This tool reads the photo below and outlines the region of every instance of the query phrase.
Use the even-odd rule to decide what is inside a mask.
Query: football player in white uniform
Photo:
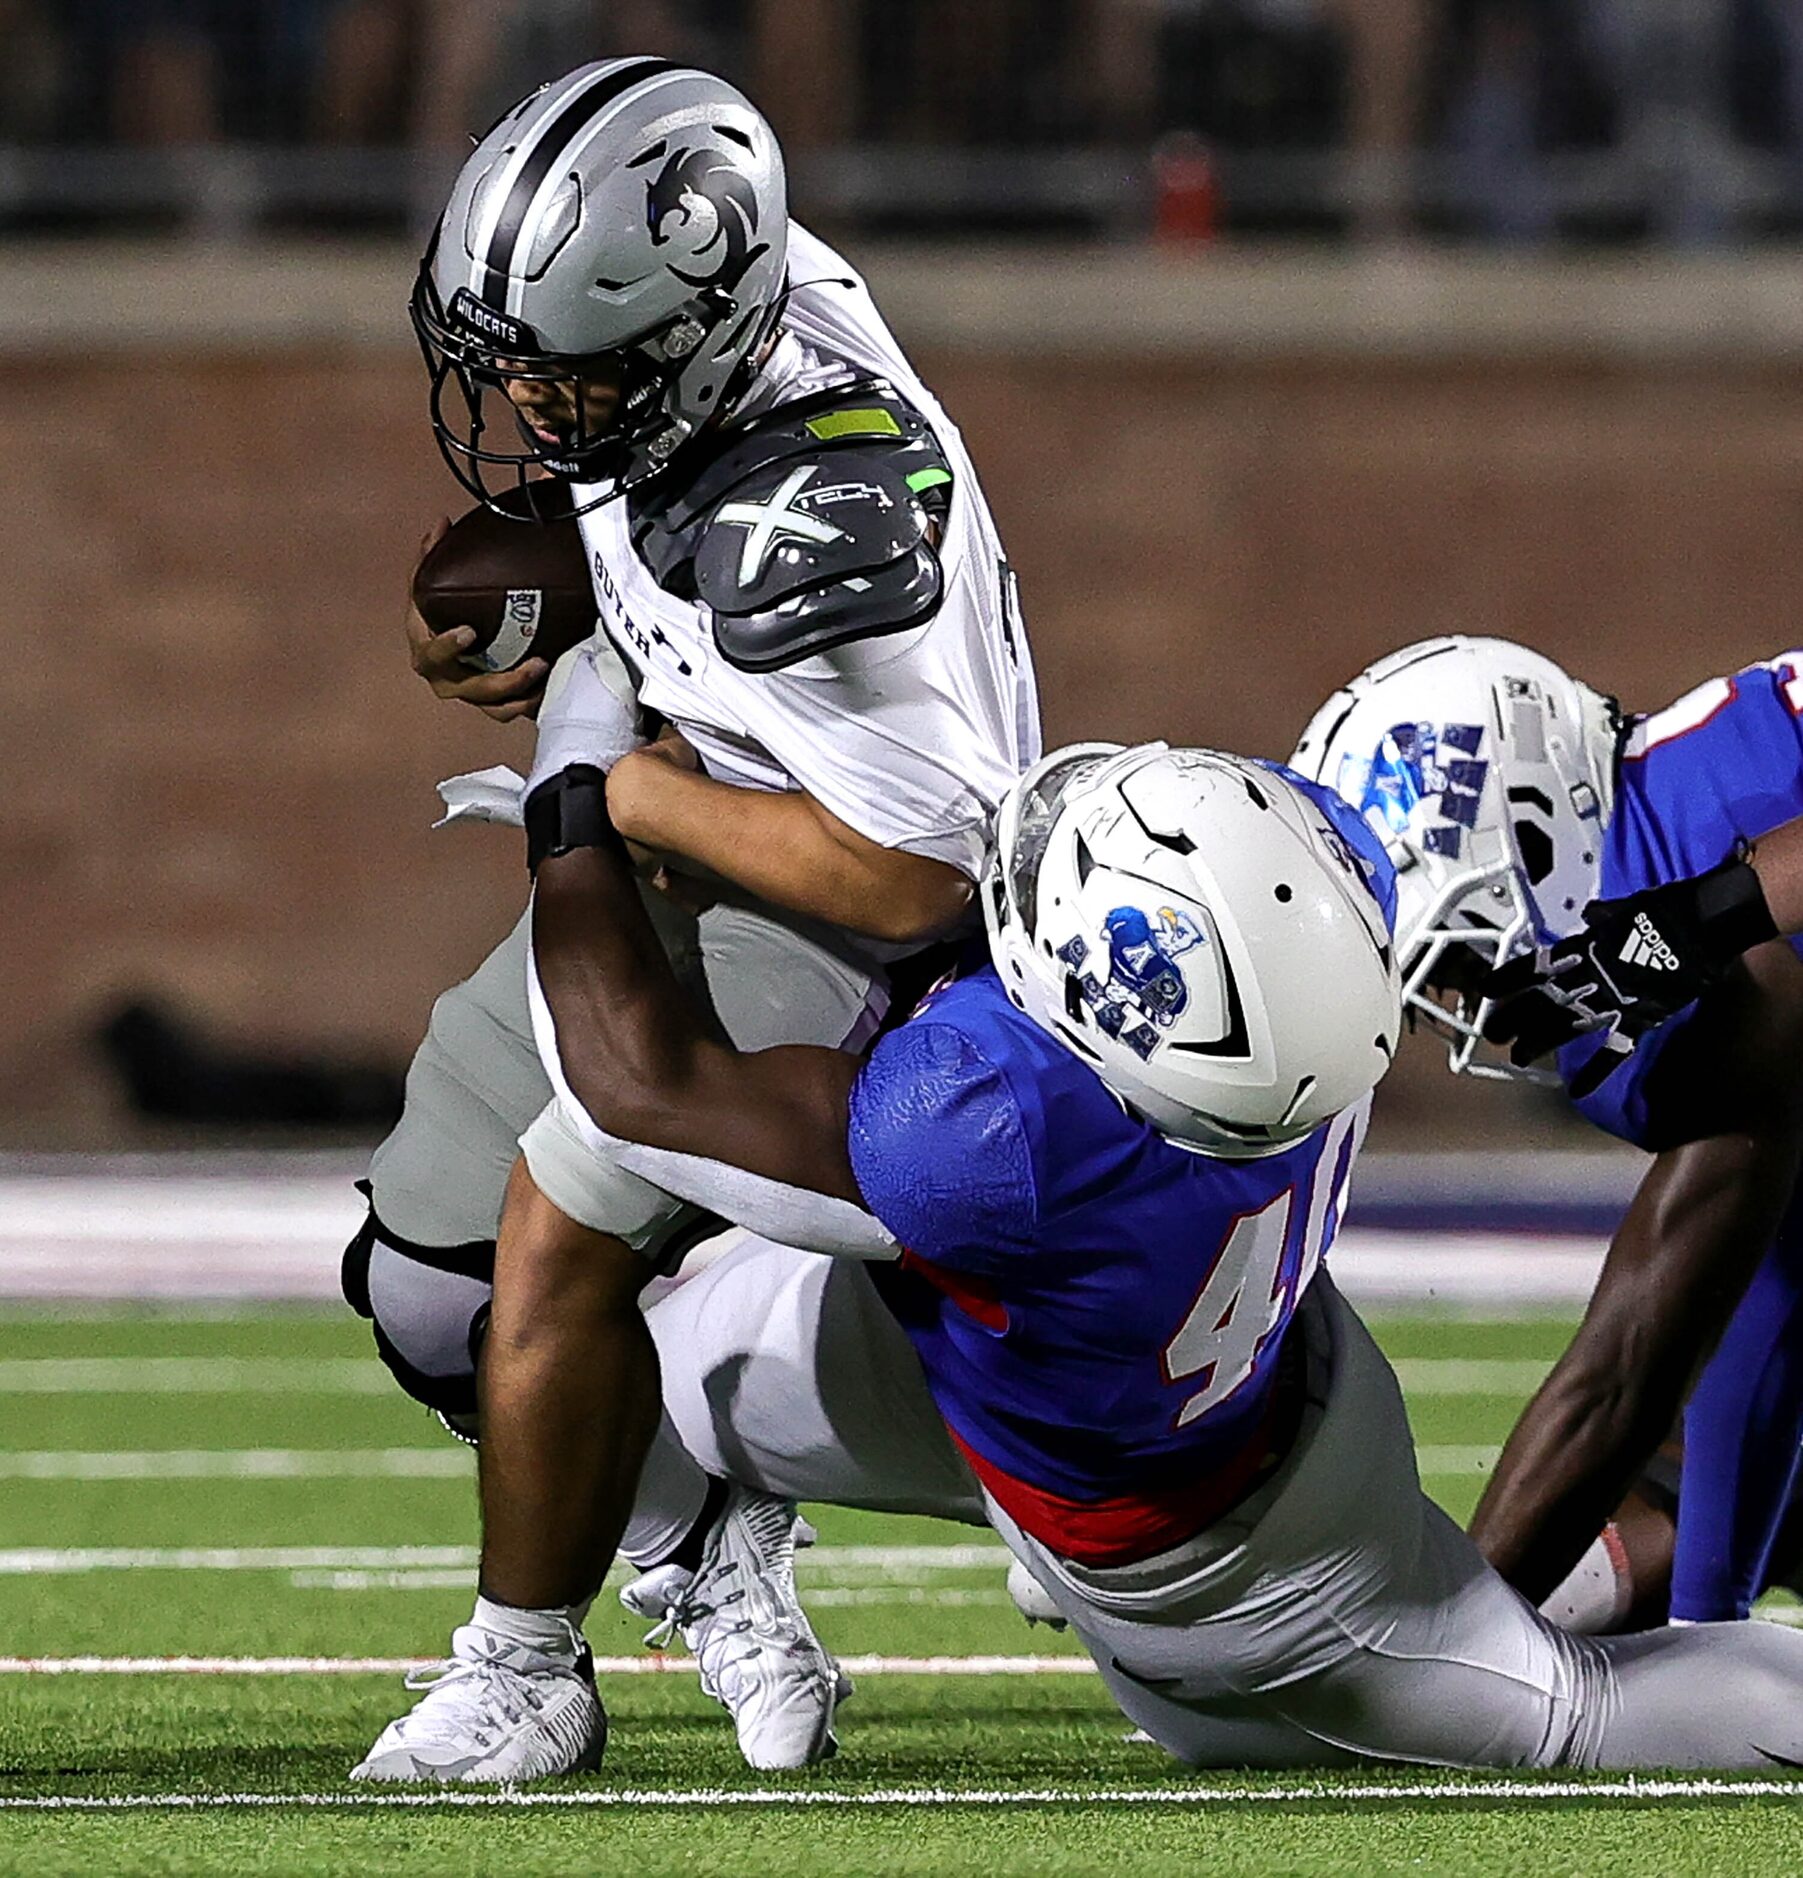
[[[709,905],[696,919],[660,899],[653,920],[672,959],[738,1046],[866,1044],[888,1003],[888,967],[967,921],[992,809],[1039,746],[1037,701],[1008,566],[958,433],[907,362],[852,268],[788,219],[781,154],[767,124],[737,91],[707,74],[639,58],[586,66],[523,100],[483,138],[461,173],[422,266],[412,312],[431,372],[433,424],[451,467],[485,501],[547,472],[570,484],[591,555],[602,631],[553,678],[561,735],[581,735],[623,689],[681,739],[611,751],[605,809],[616,827],[698,885]],[[754,1765],[792,1767],[829,1752],[837,1676],[793,1599],[793,1507],[711,1482],[659,1425],[656,1362],[638,1305],[647,1278],[674,1265],[703,1224],[700,1214],[572,1137],[534,1053],[525,997],[529,915],[471,979],[440,998],[409,1078],[407,1111],[372,1163],[370,1216],[346,1256],[346,1289],[405,1387],[481,1439],[482,1596],[433,1692],[361,1765],[365,1777],[503,1779],[592,1763],[601,1735],[577,1626],[621,1532],[604,1511],[643,1462],[639,1506],[622,1548],[647,1571],[628,1601],[684,1630]],[[524,1766],[475,1746],[469,1717],[503,1696],[517,1662],[561,1667],[549,1764]],[[435,688],[504,713],[526,709],[535,675],[452,679],[456,641],[415,650]],[[585,804],[560,795],[532,839],[554,853]],[[513,1232],[496,1230],[511,1179]]]

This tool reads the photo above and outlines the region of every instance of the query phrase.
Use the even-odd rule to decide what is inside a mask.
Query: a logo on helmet
[[[1475,826],[1489,765],[1480,757],[1485,727],[1475,724],[1412,722],[1392,726],[1368,760],[1349,753],[1342,758],[1337,788],[1377,829],[1394,837],[1416,827],[1421,844],[1428,852],[1457,860],[1462,854],[1465,831]],[[1418,813],[1428,799],[1436,799],[1435,819],[1420,828]]]
[[[1119,906],[1107,913],[1102,926],[1107,946],[1107,977],[1086,967],[1091,949],[1081,935],[1072,938],[1057,950],[1101,1031],[1133,1048],[1143,1058],[1150,1056],[1160,1030],[1170,1027],[1189,1004],[1189,988],[1178,958],[1206,942],[1206,935],[1198,921],[1183,909],[1165,906],[1150,914],[1135,906]]]
[[[542,349],[538,336],[528,324],[489,307],[464,287],[459,287],[453,296],[448,309],[449,324],[472,333],[512,355],[523,357],[539,353]]]
[[[1377,865],[1334,827],[1324,821],[1315,825],[1315,832],[1322,845],[1347,875],[1383,907],[1386,899],[1379,887]]]
[[[755,242],[759,221],[756,195],[750,181],[726,154],[716,149],[692,148],[672,152],[646,190],[646,222],[654,247],[665,248],[675,241],[684,247],[683,265],[672,259],[666,264],[677,278],[697,288],[716,286],[731,290],[768,245]]]

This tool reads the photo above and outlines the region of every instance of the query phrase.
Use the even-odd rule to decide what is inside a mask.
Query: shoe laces
[[[680,1628],[684,1635],[718,1617],[728,1607],[743,1603],[746,1594],[741,1586],[716,1596],[699,1589],[707,1580],[698,1573],[688,1587],[665,1606],[663,1615],[642,1640],[651,1649],[665,1649]],[[739,1634],[751,1627],[750,1618],[741,1616],[736,1621],[716,1630],[710,1629],[707,1637]],[[740,1572],[740,1560],[729,1560],[716,1572],[706,1575],[716,1581],[724,1580]]]
[[[643,1639],[649,1648],[664,1649],[679,1629],[695,1654],[705,1690],[719,1697],[742,1665],[752,1664],[769,1644],[795,1654],[804,1647],[800,1629],[779,1600],[760,1620],[750,1604],[745,1572],[749,1562],[770,1577],[791,1581],[795,1514],[792,1504],[772,1496],[748,1495],[726,1513],[696,1575],[666,1604],[662,1618]],[[735,1521],[756,1555],[748,1560],[743,1547],[730,1545]]]
[[[408,1719],[414,1725],[429,1719],[434,1726],[465,1727],[480,1741],[486,1742],[497,1720],[512,1728],[529,1718],[537,1706],[525,1678],[502,1665],[449,1658],[409,1671],[404,1682],[409,1691],[423,1692],[423,1699]]]
[[[530,1670],[506,1660],[507,1644],[499,1641],[491,1651],[478,1636],[468,1646],[475,1654],[457,1654],[409,1671],[404,1686],[423,1695],[411,1719],[429,1718],[434,1725],[469,1727],[479,1740],[487,1740],[497,1720],[512,1728],[535,1716],[543,1705]],[[469,1634],[466,1630],[453,1645]]]

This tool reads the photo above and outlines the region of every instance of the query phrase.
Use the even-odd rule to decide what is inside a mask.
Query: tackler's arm
[[[536,879],[532,918],[532,997],[535,1034],[558,1101],[577,1133],[667,1191],[768,1235],[812,1249],[860,1257],[893,1257],[894,1243],[862,1206],[846,1146],[849,1095],[857,1060],[831,1049],[795,1045],[742,1054],[715,1033],[678,983],[639,900],[622,839],[607,816],[605,782],[599,771],[577,765],[548,780],[527,802],[527,826]]]
[[[881,845],[855,830],[804,791],[773,792],[734,786],[641,752],[624,759],[608,777],[609,815],[622,834],[654,852],[683,855],[775,905],[891,943],[918,944],[952,932],[970,911],[972,881],[945,861]]]
[[[1803,931],[1803,817],[1781,825],[1750,845],[1747,860],[1759,880],[1771,919],[1780,933],[1794,935]]]
[[[1803,1139],[1803,968],[1785,947],[1753,954],[1708,996],[1659,1062],[1648,1090],[1659,1154],[1615,1236],[1575,1340],[1522,1413],[1474,1516],[1471,1532],[1493,1564],[1523,1594],[1538,1603],[1559,1583],[1597,1534],[1667,1431],[1767,1250],[1792,1198]]]

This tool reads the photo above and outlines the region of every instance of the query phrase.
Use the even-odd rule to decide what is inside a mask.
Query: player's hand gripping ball
[[[509,672],[531,657],[550,663],[595,632],[598,614],[583,542],[563,485],[539,480],[501,497],[509,517],[479,505],[460,518],[424,554],[413,575],[411,600],[434,635],[469,626],[477,637],[460,655],[465,663],[489,673]]]

